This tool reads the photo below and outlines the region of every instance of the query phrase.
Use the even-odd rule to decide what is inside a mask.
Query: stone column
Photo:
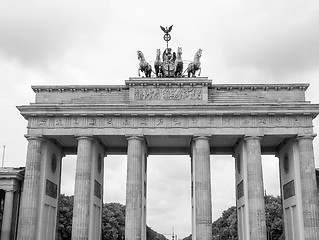
[[[127,138],[128,142],[127,161],[127,172],[126,195],[126,208],[125,231],[125,240],[141,240],[142,236],[142,215],[143,211],[142,206],[142,190],[143,186],[142,175],[142,162],[144,151],[144,138],[137,136],[132,136]]]
[[[314,154],[312,141],[316,135],[312,135],[300,135],[297,137],[299,148],[299,159],[300,173],[301,187],[302,203],[304,223],[304,231],[306,240],[315,240],[319,239],[319,223],[318,199],[316,180]]]
[[[87,240],[89,233],[89,214],[90,204],[91,168],[91,161],[92,138],[85,136],[77,137],[78,143],[77,157],[76,168],[75,180],[74,201],[73,213],[72,228],[72,240]]]
[[[194,212],[195,230],[196,240],[212,240],[212,211],[211,188],[210,163],[210,145],[209,143],[210,137],[204,136],[198,136],[193,138],[192,152],[193,166],[193,170],[194,206]]]
[[[14,195],[14,191],[6,191],[5,198],[4,208],[2,225],[1,232],[1,240],[10,240],[11,228],[12,219],[13,213],[13,207]]]
[[[25,174],[24,185],[22,195],[22,200],[20,210],[18,237],[18,240],[34,240],[36,239],[38,214],[39,204],[40,175],[41,163],[41,143],[44,139],[40,137],[31,136],[27,136],[28,142],[28,146],[27,153]]]
[[[246,158],[247,168],[247,177],[248,199],[248,205],[250,233],[250,240],[266,240],[267,238],[266,226],[265,209],[264,193],[263,178],[261,156],[261,147],[260,143],[261,137],[257,136],[245,136],[247,154]]]

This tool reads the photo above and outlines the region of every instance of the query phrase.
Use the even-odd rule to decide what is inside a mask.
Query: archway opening
[[[212,207],[213,211],[212,220],[213,222],[222,216],[222,212],[233,206],[236,206],[235,183],[235,162],[233,157],[228,155],[210,155],[211,167],[211,177],[212,199]]]
[[[74,195],[75,174],[76,170],[76,162],[77,156],[75,155],[66,155],[66,156],[62,158],[61,173],[61,194],[63,194],[67,196],[71,196]]]
[[[147,225],[159,233],[164,234],[166,238],[171,239],[173,234],[179,239],[183,239],[191,234],[191,162],[189,156],[169,155],[152,155],[148,157],[147,176]]]

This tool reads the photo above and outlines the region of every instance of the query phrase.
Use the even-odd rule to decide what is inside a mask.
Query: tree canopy
[[[125,206],[119,203],[103,203],[102,218],[102,240],[121,240],[125,239]],[[267,194],[264,198],[265,200],[266,225],[267,231],[267,236],[269,240],[279,240],[283,238],[283,225],[281,199],[280,196],[275,197]],[[212,223],[212,229],[213,239],[220,240],[237,239],[237,216],[236,207],[232,206],[223,212],[221,217]],[[61,193],[60,197],[59,212],[58,236],[58,240],[71,240],[73,207],[73,196],[67,196]],[[149,227],[147,226],[146,232],[147,240],[168,240],[164,235],[158,233]],[[184,240],[191,240],[191,236],[184,238]]]
[[[121,240],[125,239],[125,206],[119,203],[104,203],[102,213],[102,240]],[[73,204],[73,196],[67,196],[61,193],[60,197],[59,212],[58,236],[58,240],[67,240],[71,239],[72,226]],[[158,233],[147,226],[146,231],[146,240],[168,240],[164,235]]]
[[[266,225],[267,233],[267,239],[272,240],[281,240],[283,237],[283,225],[282,212],[281,197],[279,196],[276,197],[269,195],[264,196],[265,202]],[[212,223],[212,230],[213,240],[220,240],[237,239],[237,214],[236,207],[232,206],[223,212],[221,217]],[[182,240],[191,240],[191,235],[186,238]]]

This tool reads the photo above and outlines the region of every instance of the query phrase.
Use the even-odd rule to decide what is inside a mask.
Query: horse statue
[[[140,71],[141,71],[145,73],[145,77],[149,77],[149,78],[151,77],[152,69],[151,65],[147,62],[146,61],[143,52],[139,50],[140,51],[137,51],[138,60],[140,61],[139,63],[138,76],[140,76]]]
[[[182,77],[183,73],[183,67],[182,52],[182,48],[180,47],[178,47],[177,54],[176,53],[175,68],[175,77]]]
[[[199,71],[198,77],[199,75],[200,77],[201,71],[201,64],[199,60],[202,54],[202,49],[199,49],[196,53],[194,57],[194,58],[193,62],[190,63],[185,71],[189,72],[188,73],[188,77],[190,77],[192,74],[192,77],[196,77],[195,75],[196,71],[200,70]]]
[[[156,77],[162,77],[163,75],[162,67],[161,54],[161,50],[159,49],[157,49],[156,54],[156,58],[154,64],[154,66]]]

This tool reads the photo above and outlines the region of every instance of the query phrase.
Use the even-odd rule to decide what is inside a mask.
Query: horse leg
[[[199,68],[199,72],[198,76],[202,75],[201,74],[201,68]]]
[[[140,70],[142,69],[138,68],[138,75],[140,78]]]
[[[151,76],[151,74],[152,70],[150,66],[148,66],[148,67],[145,71],[145,73],[146,77],[150,78]]]

